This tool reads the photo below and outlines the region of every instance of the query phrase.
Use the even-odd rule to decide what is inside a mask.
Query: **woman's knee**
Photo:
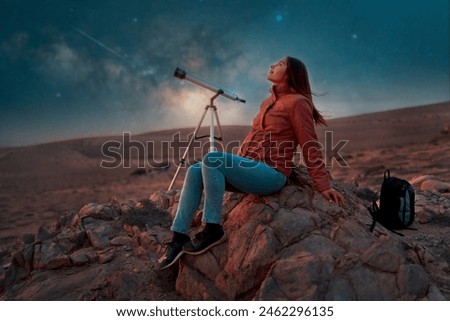
[[[201,176],[201,163],[196,163],[196,164],[189,166],[186,172],[186,176]]]
[[[220,151],[211,151],[213,152],[208,152],[203,158],[202,162],[204,166],[208,167],[217,168],[223,165],[225,161],[225,156],[224,158],[225,153]]]

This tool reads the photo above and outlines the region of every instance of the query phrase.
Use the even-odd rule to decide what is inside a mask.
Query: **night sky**
[[[0,146],[17,146],[72,138],[129,132],[135,134],[162,129],[196,126],[212,92],[172,76],[176,66],[185,69],[188,74],[234,91],[247,100],[246,105],[222,97],[216,100],[222,125],[249,125],[261,102],[268,94],[270,84],[264,79],[270,64],[288,55],[300,58],[307,65],[317,107],[329,118],[449,101],[449,0],[418,1],[394,0],[363,1],[359,0],[264,0],[260,1],[116,0],[103,1],[85,0],[0,0]]]

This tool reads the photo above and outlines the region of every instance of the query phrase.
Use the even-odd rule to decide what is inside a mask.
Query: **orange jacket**
[[[308,100],[288,87],[271,87],[271,95],[261,103],[260,110],[253,120],[252,128],[240,147],[238,155],[263,162],[275,168],[288,177],[293,167],[293,157],[298,145],[300,145],[304,162],[317,190],[321,192],[330,188],[329,182],[321,152],[321,146],[318,141],[313,119],[312,108]]]

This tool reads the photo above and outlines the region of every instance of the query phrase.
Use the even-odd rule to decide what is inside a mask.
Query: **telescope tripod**
[[[169,192],[172,188],[178,175],[181,168],[184,165],[191,146],[194,140],[203,138],[208,137],[208,135],[196,137],[201,126],[208,111],[210,111],[210,130],[209,139],[210,143],[209,152],[218,150],[214,146],[216,138],[222,146],[224,151],[224,146],[222,136],[222,131],[217,111],[217,107],[214,105],[214,101],[219,95],[223,94],[223,90],[219,90],[210,100],[210,104],[206,106],[204,111],[198,124],[192,135],[191,139],[189,141],[185,151],[182,157],[168,189]],[[215,123],[216,121],[220,137],[215,137],[214,132]]]

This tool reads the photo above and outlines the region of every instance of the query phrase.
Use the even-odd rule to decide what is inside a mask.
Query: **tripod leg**
[[[221,127],[220,122],[218,115],[217,108],[214,108],[214,113],[216,121],[218,127],[218,131],[220,136],[218,138],[219,141],[222,146],[223,151],[225,152],[225,148],[223,140],[223,136]]]
[[[207,106],[204,111],[198,124],[198,125],[194,131],[192,136],[181,159],[174,176],[172,180],[168,189],[169,192],[171,190],[180,170],[182,165],[184,164],[188,153],[194,139],[196,139],[198,130],[199,130],[207,112],[210,107],[211,106]]]

